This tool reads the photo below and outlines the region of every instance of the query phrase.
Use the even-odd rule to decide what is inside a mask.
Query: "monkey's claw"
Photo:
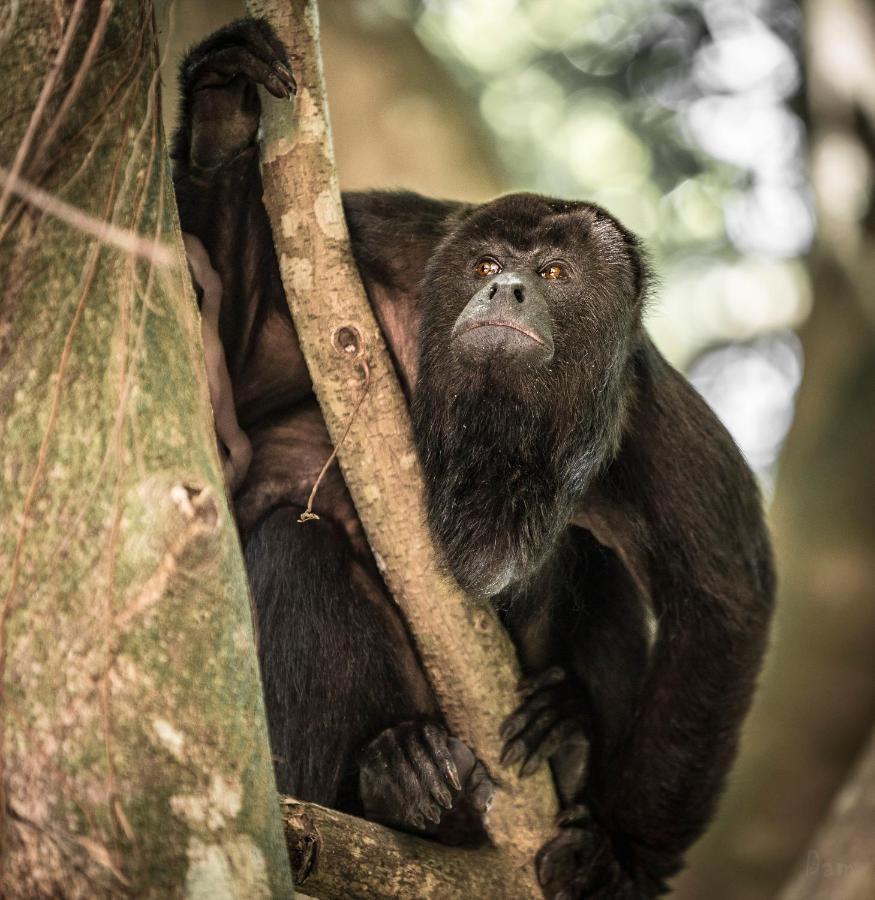
[[[564,745],[571,742],[586,743],[587,726],[581,688],[559,667],[554,666],[534,677],[520,682],[519,691],[521,702],[516,711],[505,720],[500,729],[500,735],[505,742],[501,758],[502,765],[511,766],[520,763],[519,777],[528,777]]]

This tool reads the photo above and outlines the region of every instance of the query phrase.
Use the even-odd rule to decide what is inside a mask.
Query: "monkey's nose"
[[[488,290],[488,299],[491,301],[495,300],[500,291],[497,302],[514,300],[518,303],[523,303],[525,299],[525,285],[521,282],[510,282],[504,281],[502,282],[494,281]]]

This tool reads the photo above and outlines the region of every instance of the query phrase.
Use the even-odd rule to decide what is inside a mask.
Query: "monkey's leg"
[[[370,589],[363,566],[353,558],[344,530],[326,518],[300,525],[298,508],[286,507],[273,510],[257,525],[247,543],[246,558],[256,611],[260,664],[279,787],[302,799],[333,805],[349,803],[357,781],[357,756],[367,743],[386,728],[406,719],[436,719],[434,702],[402,624],[382,592]]]
[[[492,797],[492,787],[481,765],[462,742],[448,736],[404,625],[381,586],[352,554],[344,530],[327,519],[299,524],[299,508],[285,507],[270,512],[254,529],[245,550],[256,611],[260,664],[279,789],[299,798],[345,809],[401,827],[427,829],[426,820],[439,821],[446,810],[466,808],[482,814]]]

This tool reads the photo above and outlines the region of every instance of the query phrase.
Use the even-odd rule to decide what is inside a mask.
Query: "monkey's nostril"
[[[490,301],[494,297],[496,293],[498,288],[496,284],[493,284],[490,288],[489,293],[489,297]]]
[[[522,303],[524,300],[523,292],[522,288],[518,287],[514,289],[514,296],[517,301],[518,302]]]

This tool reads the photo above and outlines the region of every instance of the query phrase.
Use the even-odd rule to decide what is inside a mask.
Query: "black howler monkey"
[[[638,898],[658,895],[710,818],[733,755],[766,643],[773,598],[773,568],[756,485],[735,444],[699,396],[655,349],[640,321],[648,277],[637,240],[599,206],[518,193],[481,205],[438,201],[406,193],[346,193],[344,207],[358,267],[410,403],[425,475],[430,526],[446,562],[464,589],[493,601],[515,642],[526,677],[519,710],[504,723],[505,763],[529,771],[549,759],[564,809],[558,836],[537,855],[538,875],[548,897]],[[387,595],[336,465],[317,496],[318,523],[296,523],[330,445],[285,302],[265,211],[255,142],[260,110],[256,85],[285,98],[295,90],[286,51],[264,23],[245,19],[218,32],[189,53],[182,67],[182,118],[172,149],[182,227],[202,240],[223,285],[220,328],[240,421],[254,448],[248,475],[235,500],[256,609],[263,682],[280,790],[418,831],[468,805],[481,812],[488,802],[489,780],[466,748],[447,734],[404,623]]]

